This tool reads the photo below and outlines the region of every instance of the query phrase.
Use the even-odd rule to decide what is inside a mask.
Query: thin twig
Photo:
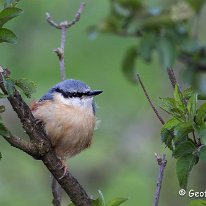
[[[154,198],[153,206],[158,206],[160,195],[161,188],[163,179],[164,170],[167,162],[166,157],[165,153],[164,155],[163,153],[161,158],[158,154],[155,153],[155,155],[157,162],[159,166],[159,171],[157,184],[156,186],[156,190]]]
[[[75,15],[73,20],[72,21],[68,21],[66,20],[59,23],[57,23],[52,19],[51,15],[47,12],[46,14],[47,22],[52,26],[56,28],[61,30],[61,44],[59,48],[53,50],[57,55],[59,59],[60,69],[60,73],[61,79],[62,81],[66,79],[65,65],[64,58],[65,43],[66,39],[66,33],[67,29],[74,25],[75,24],[80,20],[81,13],[83,12],[85,5],[85,3],[81,3],[79,8]]]
[[[61,205],[62,189],[57,180],[53,177],[52,178],[52,188],[53,200],[52,202],[54,206],[59,206]]]
[[[156,108],[151,100],[151,99],[148,94],[141,79],[139,74],[137,74],[138,80],[139,81],[145,95],[151,107],[162,124],[166,124],[165,123],[163,119],[158,112]]]
[[[16,136],[13,136],[9,131],[7,135],[3,135],[3,138],[12,146],[19,149],[37,159],[38,159],[38,153],[36,147],[30,142],[24,140]]]
[[[83,12],[85,5],[85,3],[81,3],[79,8],[75,15],[73,20],[69,22],[69,21],[66,20],[59,23],[59,24],[54,21],[51,16],[48,12],[46,14],[47,20],[50,25],[56,28],[61,30],[61,42],[60,47],[54,50],[53,50],[57,55],[59,59],[60,69],[60,75],[61,81],[65,80],[66,78],[65,64],[64,57],[65,46],[66,38],[66,33],[68,28],[75,24],[80,20],[81,14]],[[52,184],[52,188],[53,200],[52,202],[54,206],[60,206],[61,204],[62,189],[60,185],[58,184],[57,180],[53,177]]]

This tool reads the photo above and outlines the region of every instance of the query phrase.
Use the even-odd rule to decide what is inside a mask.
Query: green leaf
[[[139,48],[140,54],[143,59],[148,62],[151,61],[152,52],[155,47],[156,41],[156,34],[154,33],[148,32],[146,33],[145,33],[141,39]]]
[[[131,82],[136,83],[137,83],[135,68],[135,61],[137,57],[138,54],[137,49],[136,47],[131,47],[126,53],[125,58],[124,56],[122,68],[124,73],[128,80],[129,79]]]
[[[111,200],[105,205],[108,206],[118,206],[122,204],[123,203],[129,199],[127,198],[115,198]]]
[[[183,96],[179,89],[179,86],[177,85],[175,85],[174,96],[175,101],[179,104],[182,104],[183,100]]]
[[[5,8],[10,7],[15,7],[18,3],[20,0],[5,0],[4,8],[5,6]]]
[[[197,93],[194,93],[189,99],[187,104],[187,108],[189,113],[190,120],[193,120],[195,115],[196,115],[197,109]]]
[[[183,122],[181,123],[175,127],[174,132],[174,136],[178,138],[178,139],[183,137],[186,136],[193,131],[194,131],[193,126],[193,122]]]
[[[93,200],[92,201],[92,206],[105,206],[105,202],[104,197],[101,191],[99,190],[98,189],[99,197],[97,199]]]
[[[10,79],[6,79],[4,78],[3,80],[5,88],[8,94],[8,96],[13,96],[14,94],[14,93],[15,89],[14,91],[15,88],[13,83]]]
[[[180,107],[180,105],[178,109],[177,104],[177,103],[174,98],[170,98],[169,97],[165,98],[160,98],[161,102],[160,108],[167,112],[168,113],[174,116],[175,118],[184,120],[185,119],[185,115],[184,111],[181,111],[185,108],[184,107]],[[179,109],[180,108],[182,109]]]
[[[197,113],[195,120],[195,122],[199,125],[205,124],[204,123],[205,121],[204,120],[206,117],[206,103],[205,103],[201,105],[198,110]]]
[[[0,28],[0,43],[5,42],[15,44],[17,43],[17,38],[15,34],[10,30],[5,28]]]
[[[4,105],[0,105],[0,113],[3,113],[5,110],[5,106]]]
[[[158,45],[158,50],[160,62],[163,68],[166,69],[173,66],[175,60],[176,52],[175,44],[171,39],[164,37],[162,38],[158,41],[157,47]]]
[[[202,200],[201,199],[197,200],[192,200],[189,204],[188,206],[205,206],[206,204],[206,200]]]
[[[19,15],[23,12],[21,9],[13,7],[10,7],[6,8],[2,11],[0,13],[0,27],[1,27],[7,22],[13,18]]]
[[[0,116],[0,135],[3,136],[8,136],[9,134],[9,132],[5,126],[4,126],[2,118]]]
[[[192,0],[187,0],[187,1],[193,9],[197,12],[199,12],[205,3],[205,0],[194,0],[196,1]]]
[[[173,129],[181,122],[177,119],[175,118],[171,118],[173,119],[168,120],[164,125],[161,130],[161,136],[162,142],[164,142],[167,147],[172,150],[173,150],[173,148],[172,141],[174,136],[173,135]]]
[[[186,97],[184,98],[188,100],[190,97],[191,99],[191,97],[195,92],[193,88],[188,88],[183,91],[183,96]]]
[[[179,183],[179,186],[184,189],[188,188],[187,187],[187,186],[189,175],[193,167],[196,163],[196,156],[192,155],[186,155],[188,156],[183,156],[178,159],[176,165],[176,171]]]
[[[36,84],[34,82],[24,78],[20,79],[11,79],[11,80],[13,83],[14,84],[20,88],[26,96],[26,97],[31,98],[31,94],[35,92],[36,90]]]
[[[206,146],[201,146],[199,151],[198,154],[199,158],[202,160],[206,161]]]
[[[197,126],[195,127],[195,131],[196,131],[200,138],[201,143],[205,145],[206,145],[206,125],[204,124],[205,125]]]
[[[190,141],[185,141],[187,142],[184,142],[178,145],[175,149],[173,153],[173,155],[175,158],[179,158],[179,157],[191,154],[195,151],[196,148],[194,144]]]
[[[7,95],[6,95],[0,92],[0,98],[7,98],[9,96]]]

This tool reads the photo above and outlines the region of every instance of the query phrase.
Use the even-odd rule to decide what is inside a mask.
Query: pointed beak
[[[100,90],[94,90],[89,92],[89,96],[95,96],[100,94],[104,91]]]

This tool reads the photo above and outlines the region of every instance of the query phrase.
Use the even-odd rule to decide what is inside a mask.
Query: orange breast
[[[46,101],[35,103],[31,107],[32,112],[35,118],[42,120],[45,124],[45,128],[46,132],[51,140],[53,146],[58,156],[63,158],[68,156],[68,158],[78,153],[84,149],[90,146],[95,125],[96,120],[92,110],[90,111],[84,109],[80,107],[66,105],[66,104],[52,102],[52,101],[46,100]]]

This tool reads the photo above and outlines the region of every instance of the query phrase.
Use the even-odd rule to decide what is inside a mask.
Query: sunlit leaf
[[[180,119],[184,119],[185,117],[184,106],[180,106],[175,100],[176,99],[172,98],[166,97],[168,98],[160,98],[161,102],[160,108],[167,112],[167,113],[172,114],[175,118]]]
[[[2,11],[0,13],[0,27],[2,27],[6,22],[19,15],[23,12],[21,9],[13,7],[7,7],[9,8],[6,8]]]
[[[178,159],[176,165],[176,171],[179,183],[179,186],[184,189],[188,188],[187,187],[188,180],[190,172],[191,172],[192,168],[196,163],[196,157],[193,155],[185,155],[187,156],[183,156]]]
[[[111,200],[105,205],[108,206],[118,206],[122,204],[123,203],[129,199],[127,198],[115,198]]]
[[[10,30],[5,28],[0,28],[0,43],[5,42],[15,44],[17,43],[17,38],[15,34]]]
[[[178,145],[175,149],[173,153],[173,155],[175,158],[179,158],[179,157],[191,154],[195,151],[196,148],[194,144],[190,141],[185,141],[187,142],[184,142]]]
[[[206,145],[206,125],[204,124],[205,125],[197,126],[196,125],[195,130],[199,136],[202,144],[205,145]]]

